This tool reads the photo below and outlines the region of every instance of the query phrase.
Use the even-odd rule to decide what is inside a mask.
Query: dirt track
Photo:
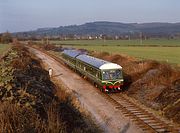
[[[108,101],[103,97],[98,92],[97,88],[96,88],[88,82],[84,80],[79,76],[75,73],[70,70],[47,55],[35,49],[30,48],[32,49],[29,50],[37,56],[37,57],[41,59],[46,67],[46,69],[51,68],[49,67],[53,68],[54,75],[58,75],[54,77],[54,78],[61,83],[66,85],[70,91],[72,91],[76,95],[78,100],[80,101],[81,105],[85,110],[91,114],[93,118],[100,127],[102,127],[105,132],[117,133],[121,132],[134,133],[138,133],[143,132],[140,128],[133,124],[128,118],[124,117],[122,113],[113,106],[111,102]]]

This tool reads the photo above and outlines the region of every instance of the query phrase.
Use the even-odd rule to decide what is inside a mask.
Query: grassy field
[[[140,59],[151,59],[161,61],[167,61],[165,62],[180,64],[180,47],[133,47],[115,46],[71,46],[77,48],[85,49],[93,51],[105,52],[109,52],[111,54],[123,54],[139,58]]]
[[[112,54],[123,54],[139,58],[140,59],[151,59],[161,61],[165,61],[171,63],[180,64],[180,39],[175,39],[171,40],[165,39],[151,39],[147,40],[143,40],[142,42],[142,44],[140,40],[84,40],[64,41],[51,41],[51,43],[59,44],[63,44],[63,46],[68,47],[82,48],[85,49],[90,50],[104,52],[102,51],[108,52]],[[172,46],[173,47],[168,47],[168,46]]]
[[[10,47],[10,45],[6,44],[0,44],[0,55],[2,55],[5,51],[6,53],[6,49],[7,51]]]
[[[151,39],[147,40],[141,40],[143,41],[137,40],[78,40],[68,41],[70,40],[64,41],[51,41],[51,43],[61,44],[68,45],[66,44],[73,45],[114,45],[119,46],[117,45],[124,46],[129,46],[127,45],[132,46],[180,46],[180,39],[174,39],[170,40],[166,39]]]

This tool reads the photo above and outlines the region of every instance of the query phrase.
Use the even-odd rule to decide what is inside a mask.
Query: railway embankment
[[[65,92],[60,93],[62,97],[56,97],[57,86],[51,82],[50,78],[47,71],[41,66],[41,62],[30,53],[28,52],[26,48],[21,45],[15,45],[3,56],[0,65],[0,132],[35,132],[41,132],[45,133],[54,132],[102,132],[89,120],[87,124],[87,118],[85,120],[83,115],[76,109],[72,106],[71,100]]]

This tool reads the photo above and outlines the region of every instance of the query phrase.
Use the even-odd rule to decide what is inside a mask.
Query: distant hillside
[[[136,23],[125,23],[115,22],[97,21],[99,22],[84,23],[86,24],[78,25],[62,26],[55,28],[40,28],[34,31],[13,33],[16,35],[23,35],[27,36],[32,35],[38,35],[43,36],[47,35],[52,36],[67,35],[71,34],[82,35],[98,35],[102,34],[111,35],[117,35],[134,34],[138,34],[142,32],[143,34],[150,35],[170,35],[178,33],[180,33],[180,23]]]

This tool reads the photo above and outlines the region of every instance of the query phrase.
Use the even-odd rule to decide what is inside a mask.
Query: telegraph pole
[[[142,32],[140,32],[140,43],[142,46]]]

